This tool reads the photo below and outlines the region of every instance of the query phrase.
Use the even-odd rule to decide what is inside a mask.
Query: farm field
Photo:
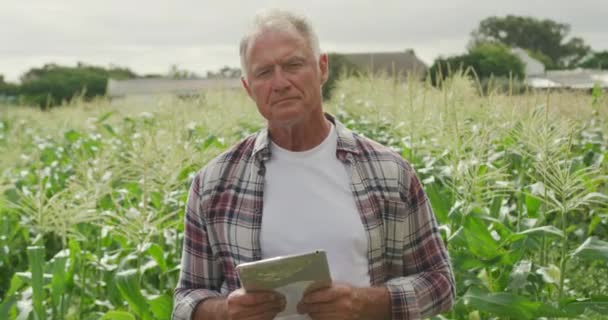
[[[592,94],[575,92],[530,92],[520,95],[492,93],[480,96],[476,83],[457,75],[437,89],[425,83],[396,81],[390,78],[347,78],[340,81],[325,109],[351,129],[392,147],[413,165],[431,201],[451,257],[457,283],[457,301],[453,310],[437,319],[521,319],[550,318],[607,319],[608,309],[608,94],[595,90]],[[0,319],[170,319],[172,295],[178,276],[182,243],[184,206],[191,178],[206,162],[240,139],[265,125],[245,92],[218,91],[187,99],[174,98],[79,101],[45,112],[30,108],[0,105]]]

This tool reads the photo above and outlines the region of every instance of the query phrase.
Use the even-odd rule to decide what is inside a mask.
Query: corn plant
[[[347,126],[394,149],[411,163],[424,185],[451,256],[457,282],[457,302],[453,311],[441,315],[440,319],[472,319],[597,318],[608,313],[608,253],[607,164],[608,100],[598,89],[591,95],[573,92],[533,92],[517,95],[484,89],[465,72],[459,72],[436,87],[424,82],[374,75],[340,79],[326,108]],[[187,99],[164,97],[141,102],[135,99],[79,101],[46,112],[22,107],[0,105],[0,319],[168,319],[172,306],[172,293],[177,281],[183,235],[183,213],[189,184],[195,172],[230,145],[263,126],[263,121],[244,93],[218,91]]]

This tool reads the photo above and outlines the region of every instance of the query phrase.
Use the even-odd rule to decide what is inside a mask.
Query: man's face
[[[248,49],[245,54],[247,64],[245,77],[242,82],[249,95],[255,102],[261,115],[268,120],[270,125],[285,126],[293,125],[306,119],[314,112],[322,112],[321,105],[321,86],[327,79],[327,56],[323,55],[317,60],[306,40],[300,34],[293,30],[285,31],[265,31],[252,38]]]

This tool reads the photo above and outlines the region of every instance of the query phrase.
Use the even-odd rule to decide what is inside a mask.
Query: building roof
[[[596,84],[603,88],[608,88],[608,71],[585,69],[575,69],[573,70],[555,70],[547,71],[545,75],[529,78],[528,82],[530,86],[537,88],[547,88],[556,87],[576,89],[592,89]]]
[[[561,85],[550,80],[545,78],[535,77],[530,77],[532,78],[528,78],[528,84],[530,87],[537,88],[557,88],[561,87]]]
[[[140,95],[187,94],[193,94],[212,89],[241,89],[241,83],[239,78],[203,79],[175,79],[154,78],[150,79],[134,79],[122,80],[108,79],[107,94],[110,97],[120,97],[134,95]]]
[[[342,55],[349,61],[366,71],[371,71],[374,73],[385,72],[390,75],[402,75],[407,76],[407,74],[415,73],[420,77],[424,76],[428,68],[424,62],[417,58],[413,50],[404,50],[406,51],[394,52],[381,52],[359,53],[343,53]]]
[[[532,58],[524,49],[518,48],[511,48],[511,52],[515,55],[524,63],[525,67],[525,75],[529,77],[532,76],[542,76],[545,72],[545,68],[544,64],[536,59]]]

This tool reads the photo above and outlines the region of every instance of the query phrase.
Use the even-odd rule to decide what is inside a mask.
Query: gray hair
[[[304,17],[291,12],[277,9],[270,9],[258,12],[255,16],[249,31],[242,39],[240,43],[240,56],[242,75],[246,76],[247,72],[246,67],[247,63],[246,59],[246,55],[250,42],[251,38],[264,31],[272,30],[273,31],[280,31],[293,28],[301,35],[305,38],[313,53],[317,61],[321,53],[318,38],[309,21]]]

